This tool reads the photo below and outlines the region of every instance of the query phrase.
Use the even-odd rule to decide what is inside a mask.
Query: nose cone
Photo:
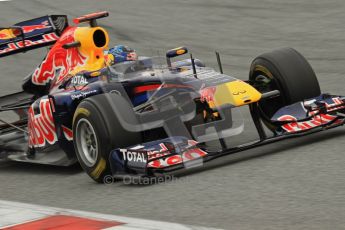
[[[218,106],[229,104],[236,106],[241,106],[253,103],[259,101],[261,98],[261,93],[256,90],[255,88],[248,84],[244,82],[239,80],[234,80],[236,81],[229,82],[219,85],[216,86],[216,90],[214,95],[215,105]]]

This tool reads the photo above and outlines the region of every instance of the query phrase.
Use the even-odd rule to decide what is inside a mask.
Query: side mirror
[[[167,51],[166,54],[167,63],[168,67],[171,67],[171,61],[170,59],[178,56],[183,55],[188,53],[188,49],[185,47],[177,47],[179,48],[172,49]]]
[[[166,53],[166,57],[169,58],[173,58],[181,55],[186,54],[188,53],[188,49],[185,47],[181,47],[173,49],[167,51]]]

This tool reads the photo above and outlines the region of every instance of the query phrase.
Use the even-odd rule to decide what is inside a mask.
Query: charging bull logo
[[[16,37],[11,29],[2,29],[4,30],[0,30],[0,40],[2,40],[11,39]]]
[[[65,32],[59,40],[52,48],[45,59],[42,63],[34,72],[32,78],[32,82],[37,85],[45,85],[51,81],[56,80],[55,84],[61,82],[75,67],[85,65],[87,58],[80,53],[77,48],[64,49],[61,45],[74,42],[74,33],[77,28],[71,28]]]
[[[53,116],[49,99],[46,98],[39,101],[38,105],[35,103],[31,106],[28,112],[28,121],[29,143],[29,147],[43,147],[48,143],[51,145],[57,142],[58,138],[57,137]],[[36,115],[34,111],[38,110],[39,108],[39,113]],[[35,107],[39,107],[36,110]]]
[[[41,24],[37,25],[23,26],[21,26],[21,27],[23,31],[24,35],[26,33],[30,33],[36,30],[39,30],[51,28],[51,25],[50,27],[49,23],[47,19],[45,22],[44,20]]]
[[[205,87],[207,88],[203,88],[200,93],[201,95],[200,100],[203,102],[214,103],[214,96],[216,92],[216,87]]]
[[[56,41],[58,38],[58,36],[54,33],[48,33],[50,34],[46,34],[42,35],[42,39],[36,40],[32,41],[34,40],[25,39],[24,42],[21,40],[17,42],[13,42],[9,43],[5,46],[0,49],[0,54],[3,54],[8,53],[13,51],[18,50],[24,47],[28,47],[42,44]]]
[[[25,33],[30,33],[36,30],[48,29],[52,27],[49,24],[48,20],[45,21],[38,25],[22,26],[18,29],[16,28],[12,28],[0,30],[0,40],[3,40],[16,38],[16,37],[21,35],[21,33],[27,34]]]

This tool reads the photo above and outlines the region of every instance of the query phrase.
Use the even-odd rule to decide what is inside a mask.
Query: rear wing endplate
[[[13,26],[4,28],[0,28],[0,57],[2,57],[25,51],[51,45],[54,44],[68,25],[67,16],[63,15],[51,15],[41,17],[18,23]]]

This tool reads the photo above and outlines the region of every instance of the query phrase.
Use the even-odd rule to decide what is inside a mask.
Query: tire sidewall
[[[109,163],[108,156],[111,150],[106,147],[110,146],[107,133],[107,129],[103,119],[100,115],[100,113],[93,107],[91,103],[84,103],[82,108],[77,108],[73,121],[74,125],[73,126],[73,132],[76,138],[78,137],[77,130],[77,125],[79,121],[83,118],[90,122],[95,132],[96,137],[98,145],[97,147],[98,151],[98,155],[95,163],[92,167],[88,167],[83,161],[82,157],[80,155],[77,145],[77,141],[78,140],[74,141],[75,151],[79,162],[82,167],[91,178],[97,182],[103,182],[103,178],[111,173],[110,171],[110,167]]]
[[[78,121],[83,118],[87,119],[93,127],[96,135],[97,141],[99,144],[98,148],[99,152],[96,163],[93,167],[88,167],[83,161],[79,154],[77,147],[76,140],[74,143],[76,154],[80,163],[83,168],[92,179],[102,184],[105,177],[111,175],[112,171],[110,165],[109,156],[114,149],[121,148],[127,148],[127,147],[142,143],[142,135],[140,131],[126,129],[125,126],[126,123],[133,125],[139,124],[137,117],[130,103],[126,99],[119,95],[106,93],[107,94],[100,94],[83,100],[79,105],[75,112],[73,120],[73,133],[76,134]]]
[[[252,82],[260,72],[265,76],[269,78],[274,82],[275,86],[280,92],[280,96],[276,98],[266,100],[266,101],[259,102],[259,106],[264,110],[266,110],[267,117],[271,118],[274,113],[279,109],[285,106],[308,99],[321,95],[320,87],[314,71],[306,59],[297,51],[291,48],[283,48],[267,53],[261,55],[253,60],[251,67],[249,78]]]

